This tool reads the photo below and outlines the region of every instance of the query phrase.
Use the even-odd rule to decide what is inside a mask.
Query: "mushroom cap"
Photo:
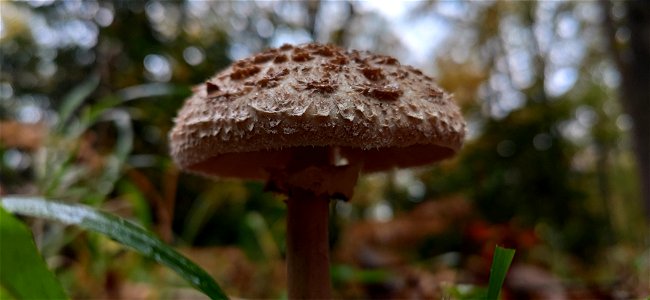
[[[191,172],[210,176],[261,179],[269,179],[269,170],[283,169],[297,152],[307,153],[321,148],[334,149],[350,163],[362,163],[361,172],[375,172],[397,167],[410,167],[424,165],[452,156],[461,148],[465,133],[465,124],[457,104],[432,79],[413,67],[401,65],[395,58],[355,50],[347,51],[331,45],[305,44],[297,46],[284,45],[238,61],[193,89],[194,93],[185,103],[179,112],[170,135],[172,156],[180,167]]]

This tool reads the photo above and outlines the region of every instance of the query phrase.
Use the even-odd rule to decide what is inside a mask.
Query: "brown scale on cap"
[[[397,85],[393,85],[389,84],[390,85],[361,85],[355,88],[355,90],[362,94],[366,96],[372,97],[378,100],[384,100],[393,101],[398,99],[403,93]]]
[[[382,80],[385,78],[380,68],[379,68],[363,67],[365,68],[361,68],[361,71],[365,77],[372,81],[377,81]]]
[[[292,45],[288,44],[283,44],[279,49],[279,50],[284,51],[290,50],[294,48]]]
[[[258,55],[253,58],[253,62],[257,64],[259,64],[264,63],[268,61],[276,58],[276,53],[274,52],[268,52],[270,53],[265,53]]]
[[[273,63],[280,64],[285,62],[289,59],[288,58],[286,55],[282,54],[277,56],[276,56],[273,61]]]
[[[298,62],[305,62],[312,59],[312,57],[308,52],[304,51],[295,51],[291,58],[292,58],[293,61]]]
[[[207,83],[206,81],[206,89],[208,96],[209,96],[220,91],[220,90],[219,86],[215,84],[208,81]]]
[[[432,88],[430,88],[427,90],[427,94],[430,98],[431,99],[442,99],[444,94],[445,93],[441,90],[437,90]]]
[[[212,99],[216,99],[218,98],[222,100],[232,100],[243,96],[251,92],[254,89],[250,86],[247,86],[245,82],[245,86],[240,87],[235,89],[232,88],[227,90],[223,90],[219,89],[220,90],[207,91],[207,97],[205,98]],[[208,84],[208,86],[216,86],[213,84]]]
[[[348,63],[348,59],[344,56],[337,56],[335,57],[329,61],[330,63],[338,65],[344,65]]]
[[[443,92],[434,80],[413,67],[401,65],[394,57],[353,50],[349,51],[330,45],[309,44],[297,46],[284,45],[236,62],[198,87],[179,113],[171,137],[171,148],[175,161],[190,171],[216,176],[268,179],[267,169],[283,167],[295,149],[319,147],[339,147],[342,155],[350,161],[363,160],[363,171],[370,172],[393,167],[406,167],[426,164],[452,155],[462,146],[465,132],[465,124],[456,105],[449,94]],[[225,98],[229,101],[211,101]]]
[[[302,85],[303,85],[305,90],[310,90],[322,93],[332,93],[336,91],[338,87],[337,84],[331,82],[330,80],[326,79],[320,79],[322,80],[306,82],[302,81],[297,81]]]
[[[343,66],[341,65],[329,63],[323,63],[321,65],[324,71],[329,72],[337,71],[336,72],[343,70]]]
[[[334,51],[332,48],[333,47],[329,47],[323,46],[325,47],[317,47],[313,52],[314,54],[322,56],[329,57],[333,56],[335,52]]]
[[[408,77],[409,73],[406,71],[402,70],[398,70],[395,72],[391,73],[391,77],[392,76],[398,79],[404,79]]]
[[[262,70],[257,66],[249,64],[244,65],[233,69],[232,73],[230,74],[230,78],[234,80],[239,80],[244,79],[256,74]]]
[[[291,72],[287,69],[283,69],[276,72],[274,69],[270,68],[267,72],[265,77],[262,78],[257,81],[247,82],[246,84],[253,86],[257,85],[258,86],[264,88],[269,88],[277,86],[284,76],[288,75]]]
[[[392,57],[380,55],[377,55],[374,61],[378,64],[393,65],[397,65],[399,64],[398,60]]]

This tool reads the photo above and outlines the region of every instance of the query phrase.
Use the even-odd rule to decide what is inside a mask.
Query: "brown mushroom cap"
[[[269,170],[283,169],[296,152],[333,147],[351,163],[363,162],[362,172],[379,171],[395,167],[409,167],[427,164],[454,155],[462,145],[465,133],[465,122],[451,96],[438,87],[434,80],[413,67],[402,65],[392,57],[357,51],[347,51],[331,45],[306,44],[298,46],[285,45],[236,62],[203,84],[195,87],[194,93],[185,103],[175,120],[175,126],[171,132],[171,152],[176,162],[185,170],[210,176],[267,179]]]

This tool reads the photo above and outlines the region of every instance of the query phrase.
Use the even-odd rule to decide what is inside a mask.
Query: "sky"
[[[416,1],[401,1],[380,0],[376,1],[367,1],[359,2],[358,6],[362,9],[376,12],[383,16],[389,23],[393,24],[392,30],[409,52],[409,55],[405,55],[399,59],[407,64],[416,65],[425,65],[429,63],[432,55],[443,41],[448,37],[451,27],[442,19],[432,14],[413,18],[410,13],[413,8],[420,4]],[[443,6],[454,6],[452,2]]]

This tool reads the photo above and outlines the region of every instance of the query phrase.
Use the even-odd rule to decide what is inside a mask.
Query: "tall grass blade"
[[[66,294],[54,275],[47,267],[43,259],[39,254],[30,232],[26,226],[10,214],[0,207],[0,299],[67,299]]]
[[[98,86],[100,81],[100,77],[96,74],[94,74],[87,80],[80,85],[76,87],[65,96],[63,97],[62,101],[63,101],[59,109],[59,114],[58,131],[62,130],[74,111],[80,106],[83,102]]]
[[[101,233],[172,269],[194,287],[213,299],[228,299],[225,294],[214,280],[205,271],[188,259],[139,226],[124,219],[102,212],[98,211],[86,206],[65,204],[46,200],[39,197],[8,196],[2,198],[1,203],[6,210],[13,213],[52,220],[66,224],[79,226],[84,229]]]
[[[505,280],[506,275],[511,263],[515,253],[514,249],[503,248],[499,246],[496,246],[491,267],[487,295],[488,300],[497,300],[502,286]]]

